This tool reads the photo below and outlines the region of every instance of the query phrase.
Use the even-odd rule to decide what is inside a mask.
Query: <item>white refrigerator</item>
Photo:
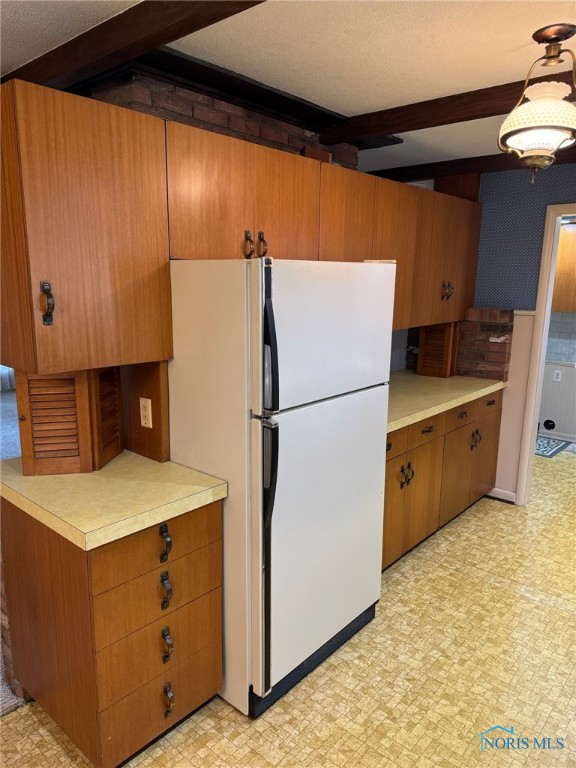
[[[174,356],[169,364],[170,460],[227,479],[229,494],[224,505],[224,685],[221,696],[242,712],[256,718],[373,617],[380,590],[388,389],[395,263],[353,263],[273,260],[267,258],[250,260],[171,261]]]

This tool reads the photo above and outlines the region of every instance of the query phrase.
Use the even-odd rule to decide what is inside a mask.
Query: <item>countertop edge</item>
[[[212,487],[202,490],[168,503],[88,532],[84,532],[20,493],[4,483],[0,483],[0,496],[16,506],[44,525],[83,550],[88,551],[98,547],[199,508],[213,502],[227,498],[227,482],[222,482]]]
[[[509,382],[503,381],[495,381],[491,384],[480,387],[477,391],[456,397],[449,397],[446,401],[438,403],[426,409],[414,412],[405,416],[388,423],[387,428],[388,433],[389,433],[431,417],[484,396],[506,388]]]

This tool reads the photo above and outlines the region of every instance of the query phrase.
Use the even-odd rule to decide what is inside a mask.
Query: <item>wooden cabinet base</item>
[[[110,588],[95,595],[90,556],[99,550],[84,551],[2,497],[2,549],[4,560],[6,593],[15,673],[26,689],[97,768],[113,768],[214,696],[222,686],[222,638],[221,539],[212,540],[221,530],[221,503],[215,503],[168,521],[175,544],[163,567],[171,575],[175,610],[164,610],[159,601],[164,587],[157,575],[158,552],[148,546],[149,534],[158,539],[158,526],[128,537],[134,543],[122,552],[121,540],[100,548],[104,563],[111,562],[104,551],[109,547],[114,560],[135,560],[133,567],[110,567],[117,580],[113,587],[96,576],[96,583]],[[132,594],[129,586],[151,575],[148,591]],[[125,622],[133,602],[139,606],[131,612],[138,620]],[[146,575],[130,579],[130,574],[147,567]],[[107,633],[97,629],[102,625],[113,628]],[[116,598],[102,604],[107,594]]]

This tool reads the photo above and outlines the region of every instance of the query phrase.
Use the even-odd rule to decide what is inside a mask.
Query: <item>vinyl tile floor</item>
[[[382,595],[375,619],[257,721],[250,721],[218,697],[127,763],[130,768],[413,768],[493,766],[576,766],[576,455],[563,453],[552,459],[536,458],[532,502],[523,508],[484,498],[382,574]],[[89,765],[41,708],[33,702],[1,719],[1,765],[22,768],[45,768]],[[496,726],[513,730],[521,748],[481,748],[481,733]],[[558,737],[565,748],[548,749]],[[492,731],[491,736],[510,736],[504,731]]]

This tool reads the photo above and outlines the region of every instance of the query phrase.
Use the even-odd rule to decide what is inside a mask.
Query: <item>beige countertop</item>
[[[420,376],[410,370],[391,372],[388,417],[388,432],[404,427],[475,399],[507,387],[507,382],[469,377],[456,376],[447,378]]]
[[[23,475],[20,457],[0,462],[1,481],[0,495],[84,550],[89,550],[223,498],[227,496],[227,482],[171,462],[159,463],[128,451],[123,452],[99,471],[91,473],[27,477]]]

